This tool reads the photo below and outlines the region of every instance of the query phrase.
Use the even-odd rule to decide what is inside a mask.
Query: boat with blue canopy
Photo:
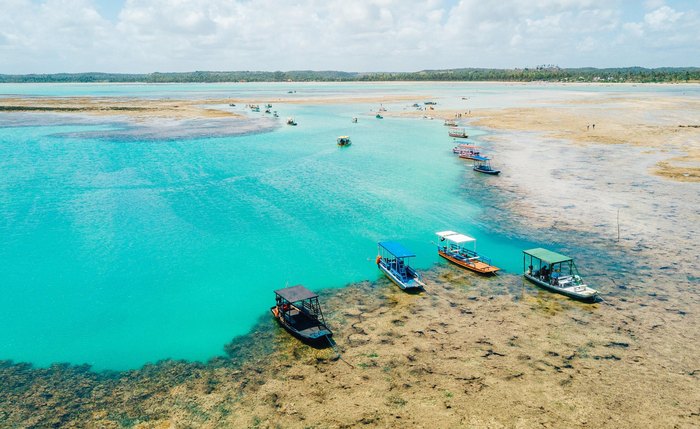
[[[399,243],[392,241],[378,242],[378,254],[376,261],[378,268],[384,272],[390,280],[397,284],[403,290],[419,290],[424,288],[425,286],[420,275],[415,269],[410,266],[410,258],[417,256],[412,252]]]
[[[302,340],[310,343],[321,342],[325,340],[331,344],[332,331],[327,327],[318,299],[318,295],[302,285],[297,285],[274,291],[276,299],[276,305],[271,308],[271,312],[280,325],[296,337]]]
[[[440,241],[437,246],[438,250],[438,255],[455,264],[462,267],[481,274],[495,274],[501,269],[491,265],[491,259],[476,252],[476,239],[472,237],[452,231],[442,231],[436,233]],[[473,244],[473,249],[465,248],[468,243]]]
[[[523,263],[524,277],[539,286],[546,289],[581,301],[592,302],[597,300],[598,295],[598,291],[587,286],[581,278],[573,259],[567,256],[542,248],[536,248],[523,251]]]
[[[473,170],[482,173],[492,175],[498,175],[501,171],[493,168],[490,163],[490,158],[485,157],[477,155],[470,158],[475,161],[473,166]]]

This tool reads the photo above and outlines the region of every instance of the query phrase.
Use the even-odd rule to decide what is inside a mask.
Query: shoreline
[[[0,361],[0,379],[12,389],[0,389],[0,421],[27,426],[93,426],[150,428],[176,426],[219,427],[347,427],[352,425],[439,427],[585,426],[590,427],[670,425],[689,428],[700,424],[700,411],[692,399],[697,393],[698,318],[697,269],[698,244],[693,241],[693,207],[682,206],[696,195],[696,183],[661,180],[648,174],[645,163],[651,159],[640,146],[583,144],[531,130],[496,126],[499,116],[495,115],[486,144],[506,169],[498,181],[476,179],[466,164],[459,198],[478,198],[493,202],[481,216],[493,217],[494,227],[576,247],[587,278],[605,287],[603,304],[582,304],[536,288],[514,273],[485,279],[441,262],[425,272],[429,286],[424,294],[406,295],[384,278],[321,291],[321,302],[346,363],[335,359],[332,350],[314,350],[295,340],[265,315],[249,334],[235,339],[225,347],[229,355],[203,363],[165,360],[133,371],[96,373],[83,366],[58,365],[32,369],[25,364]],[[614,204],[622,204],[622,240],[614,241]],[[622,264],[614,279],[607,271],[607,264]],[[599,174],[617,167],[610,177]]]

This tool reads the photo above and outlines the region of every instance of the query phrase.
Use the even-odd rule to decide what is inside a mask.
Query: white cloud
[[[484,2],[480,0],[353,0],[299,0],[295,2],[276,0],[127,0],[115,21],[102,18],[92,0],[3,0],[5,13],[0,15],[0,73],[17,73],[97,70],[127,72],[194,70],[248,70],[335,69],[360,71],[463,67],[523,67],[546,63],[558,63],[563,66],[688,65],[689,59],[700,58],[698,51],[700,21],[697,10],[667,6],[665,2],[647,1],[644,18],[638,22],[621,6],[624,2],[604,0],[549,0]],[[674,55],[651,47],[675,46]]]
[[[651,28],[658,29],[668,28],[683,16],[683,12],[677,12],[673,9],[667,6],[663,6],[651,12],[644,15],[644,20]]]

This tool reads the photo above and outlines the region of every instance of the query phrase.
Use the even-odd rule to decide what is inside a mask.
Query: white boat
[[[576,266],[572,258],[543,248],[536,248],[523,251],[524,277],[539,286],[546,289],[581,301],[592,302],[596,301],[598,296],[598,291],[586,285],[581,278],[579,274]]]

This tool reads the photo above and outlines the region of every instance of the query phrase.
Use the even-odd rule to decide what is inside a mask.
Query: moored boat
[[[448,133],[450,137],[461,138],[468,138],[468,133],[467,135],[466,129],[462,128],[453,127],[452,129],[451,127]]]
[[[271,307],[271,311],[278,323],[293,335],[300,339],[311,343],[318,342],[325,340],[331,345],[331,340],[332,332],[326,325],[320,305],[318,301],[318,295],[301,285],[298,285],[281,289],[275,291],[276,305]]]
[[[297,122],[293,119],[295,118],[289,117],[286,122],[288,124],[286,125],[296,126],[297,124]]]
[[[422,280],[420,274],[410,266],[410,258],[415,257],[415,254],[397,242],[392,241],[378,242],[378,254],[376,261],[378,268],[384,272],[391,281],[398,285],[401,289],[410,291],[423,289],[425,285]]]
[[[586,285],[581,278],[573,259],[567,256],[542,248],[536,248],[523,251],[523,265],[524,277],[530,281],[543,288],[581,301],[592,302],[596,301],[598,297],[598,291]]]
[[[444,121],[444,125],[446,126],[455,127],[458,125],[456,121],[451,119],[447,119]]]
[[[442,231],[435,234],[441,239],[437,246],[438,250],[438,255],[455,264],[462,267],[481,274],[495,274],[501,269],[491,265],[491,259],[476,252],[476,239],[472,237],[452,231]],[[473,249],[467,249],[464,245],[468,243],[473,243]]]
[[[375,116],[376,119],[383,119],[383,116],[381,114],[377,113]]]
[[[339,147],[343,147],[350,146],[352,143],[349,136],[339,136],[337,139],[337,144]]]
[[[461,144],[453,148],[453,153],[457,154],[460,158],[473,160],[477,157],[480,157],[480,148],[477,146]]]
[[[486,157],[478,156],[474,156],[471,158],[476,162],[473,166],[473,170],[482,173],[492,175],[498,175],[501,171],[493,168],[490,163],[490,159]]]

